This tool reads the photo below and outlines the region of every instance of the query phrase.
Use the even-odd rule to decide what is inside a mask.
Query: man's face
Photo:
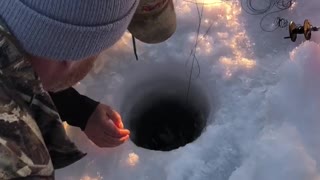
[[[57,61],[49,60],[37,57],[31,57],[30,59],[34,69],[36,71],[40,78],[45,90],[53,92],[61,91],[74,85],[85,77],[89,72],[92,68],[96,59],[96,55],[95,57],[91,57],[87,59],[78,61]]]

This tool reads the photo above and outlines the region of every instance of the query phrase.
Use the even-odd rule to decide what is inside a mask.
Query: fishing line
[[[241,0],[241,5],[243,10],[247,13],[253,15],[265,15],[261,18],[260,23],[260,27],[263,31],[268,32],[272,32],[278,29],[279,28],[284,28],[288,26],[289,22],[287,19],[280,17],[276,17],[274,20],[273,24],[276,26],[271,29],[268,29],[263,26],[263,22],[264,22],[266,18],[273,14],[282,12],[292,7],[296,0],[265,0],[266,4],[265,7],[263,7],[259,8],[254,5],[254,2],[257,2],[257,0]]]
[[[202,21],[203,16],[203,12],[204,8],[202,3],[201,9],[200,11],[199,4],[196,3],[196,5],[198,16],[198,22],[196,34],[196,41],[194,47],[191,49],[190,54],[187,60],[186,65],[186,66],[189,64],[190,60],[191,57],[192,59],[192,61],[190,73],[188,81],[188,84],[186,98],[186,103],[188,104],[189,99],[189,95],[191,86],[192,80],[193,71],[195,62],[196,62],[198,68],[198,72],[196,76],[197,79],[200,75],[201,69],[200,70],[200,65],[197,57],[196,54],[197,49],[199,41],[200,32]]]
[[[202,36],[202,39],[198,38],[200,37],[200,33],[201,27],[204,11],[204,6],[210,4],[214,4],[223,2],[224,1],[219,2],[205,3],[204,0],[202,2],[187,0],[183,0],[186,2],[188,2],[196,5],[198,18],[198,22],[197,26],[195,43],[193,47],[190,52],[190,53],[185,65],[186,65],[187,67],[191,60],[191,67],[189,76],[188,81],[187,93],[186,98],[187,104],[189,98],[190,90],[195,68],[194,66],[196,65],[197,69],[197,73],[194,77],[195,77],[195,79],[199,78],[201,71],[199,60],[197,56],[197,49],[200,42],[207,37],[213,25],[213,22],[211,22],[211,23],[205,32]],[[201,7],[198,6],[201,5]],[[223,0],[225,1],[227,0]]]

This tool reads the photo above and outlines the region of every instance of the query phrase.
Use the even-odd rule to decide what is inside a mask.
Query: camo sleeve
[[[53,179],[54,174],[53,166],[47,149],[40,131],[36,123],[25,107],[18,104],[14,99],[12,91],[8,91],[0,80],[0,179],[16,179],[14,178],[22,179],[26,178],[37,179],[31,177],[43,177],[39,179]]]

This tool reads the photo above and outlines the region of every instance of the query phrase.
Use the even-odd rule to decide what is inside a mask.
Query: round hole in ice
[[[177,97],[166,97],[160,95],[151,100],[153,102],[137,104],[135,111],[130,121],[129,126],[131,131],[135,133],[131,136],[133,141],[136,145],[147,149],[156,150],[169,151],[180,147],[194,141],[201,133],[206,124],[206,113],[201,109],[192,105]]]
[[[126,87],[127,91],[123,105],[125,124],[131,131],[130,139],[138,146],[144,148],[152,150],[169,151],[183,146],[194,141],[200,136],[206,125],[209,114],[211,109],[209,99],[206,92],[200,83],[195,80],[192,81],[188,97],[187,96],[188,78],[182,73],[181,77],[177,71],[167,69],[164,71],[154,71],[146,76],[137,76],[130,81],[134,85]]]

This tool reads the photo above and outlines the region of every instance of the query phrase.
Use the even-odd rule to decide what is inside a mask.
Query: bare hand
[[[120,115],[110,107],[106,105],[102,104],[99,104],[96,109],[90,117],[85,128],[84,132],[88,137],[90,140],[94,142],[97,146],[102,147],[115,147],[120,145],[126,141],[129,137],[130,131],[126,129],[124,129],[122,121]]]

